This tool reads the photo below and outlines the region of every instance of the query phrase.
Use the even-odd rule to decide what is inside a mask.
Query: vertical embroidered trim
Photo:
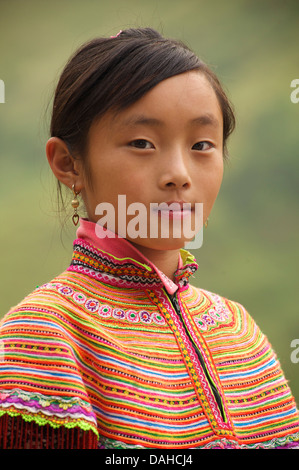
[[[177,295],[183,317],[184,321],[189,332],[194,342],[198,348],[203,358],[210,378],[217,388],[219,392],[221,397],[221,401],[223,406],[226,419],[226,423],[223,423],[225,428],[233,430],[233,425],[229,413],[226,402],[225,397],[221,383],[211,354],[203,336],[200,333],[197,328],[193,318],[191,315],[187,306],[180,295]],[[221,421],[223,421],[220,415]]]
[[[227,422],[223,421],[218,405],[210,387],[209,383],[192,345],[188,336],[178,316],[169,302],[162,290],[156,290],[154,291],[147,289],[147,293],[149,297],[165,317],[175,336],[178,344],[181,351],[189,374],[194,385],[195,391],[213,431],[216,435],[236,439],[235,434],[229,415],[226,405],[224,406]],[[182,308],[182,313],[187,326],[189,328],[197,346],[201,352],[206,363],[208,371],[214,383],[219,385],[219,380],[213,363],[213,369],[209,363],[208,353],[208,349],[205,343],[194,334],[193,328],[184,308]],[[223,392],[221,394],[222,402],[224,402]]]

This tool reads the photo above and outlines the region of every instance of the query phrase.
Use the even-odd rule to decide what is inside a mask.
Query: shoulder
[[[206,332],[222,327],[233,327],[236,329],[253,326],[254,320],[243,305],[237,301],[231,300],[219,294],[194,286],[190,286],[188,290],[183,294],[184,300],[188,303],[188,308],[195,320],[200,330]]]
[[[50,322],[55,325],[56,323],[60,324],[61,318],[67,317],[72,314],[76,315],[80,313],[80,306],[84,297],[80,284],[77,273],[65,271],[50,281],[37,287],[16,305],[14,306],[5,314],[0,323],[2,330],[5,325],[13,323],[16,325],[21,321],[26,322],[30,321],[38,325],[39,322]]]
[[[41,354],[47,353],[47,361],[62,354],[71,354],[72,349],[72,342],[68,333],[67,312],[71,310],[63,300],[58,288],[59,286],[63,287],[66,284],[58,277],[49,282],[37,287],[16,305],[11,308],[1,320],[0,325],[0,340],[5,347],[7,357],[12,350],[20,348],[23,357],[31,357],[33,353],[37,359]]]
[[[263,359],[268,368],[274,367],[279,370],[280,366],[275,353],[267,337],[261,330],[251,315],[243,305],[237,301],[231,300],[218,294],[199,288],[192,287],[193,297],[196,300],[191,311],[195,325],[202,334],[214,356],[215,361],[231,361],[233,356],[236,363],[245,364],[247,359],[249,361],[255,360],[257,364]]]
[[[0,338],[7,341],[10,339],[24,338],[24,342],[38,338],[42,341],[55,341],[55,344],[60,343],[70,344],[68,331],[75,318],[80,315],[80,311],[73,308],[71,298],[67,294],[72,291],[72,284],[71,279],[67,273],[63,273],[50,281],[37,287],[16,305],[12,307],[3,317],[0,322]]]
[[[215,354],[228,355],[240,353],[251,357],[257,355],[267,354],[271,360],[276,360],[276,355],[267,337],[257,324],[255,320],[243,305],[239,302],[201,288],[191,287],[189,294],[188,308],[193,318],[194,323],[209,345]]]
[[[61,348],[68,351],[71,356],[76,356],[79,344],[84,348],[89,338],[105,338],[110,335],[103,327],[98,315],[97,311],[103,302],[103,296],[99,294],[101,288],[98,282],[93,284],[86,280],[84,274],[66,271],[54,279],[38,287],[28,295],[18,304],[11,308],[0,322],[0,346],[2,341],[8,343],[22,338],[23,345],[27,342],[33,343],[37,341],[48,347],[51,343],[51,352],[54,344],[59,355]]]
[[[5,324],[14,318],[21,317],[29,317],[34,316],[34,312],[46,313],[48,307],[55,304],[57,300],[57,296],[55,291],[52,287],[55,283],[55,279],[48,283],[38,286],[31,292],[27,295],[17,304],[11,307],[9,311],[4,315],[1,321],[1,325]]]
[[[193,305],[188,307],[196,326],[204,338],[212,352],[215,362],[231,361],[233,356],[236,364],[239,362],[244,365],[247,361],[255,360],[258,365],[261,359],[269,368],[273,368],[280,374],[280,365],[275,352],[267,337],[261,330],[251,315],[241,303],[212,292],[199,288],[191,287],[189,296],[193,298]]]

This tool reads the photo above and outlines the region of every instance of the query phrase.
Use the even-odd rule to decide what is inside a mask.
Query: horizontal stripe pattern
[[[210,361],[209,369],[220,392],[232,427],[218,431],[211,423],[211,417],[198,390],[202,383],[192,368],[192,360],[183,354],[189,345],[182,345],[180,336],[159,303],[155,303],[148,294],[154,279],[156,295],[171,309],[162,285],[154,275],[143,277],[142,269],[131,261],[129,279],[122,270],[119,284],[117,280],[118,270],[128,269],[128,265],[122,261],[120,266],[105,252],[105,264],[94,246],[89,251],[93,256],[85,256],[88,243],[77,240],[73,264],[71,268],[34,291],[8,313],[1,322],[0,387],[0,416],[4,413],[17,414],[38,423],[92,430],[99,438],[99,447],[192,448],[240,448],[277,447],[299,439],[298,412],[289,388],[271,346],[248,313],[241,305],[207,291],[190,286],[182,273],[191,273],[192,269],[181,270],[178,293],[187,323],[192,329],[192,337]],[[107,280],[107,270],[102,276],[99,267],[104,264],[114,281]],[[80,256],[84,256],[85,272],[79,271]],[[89,275],[95,264],[97,258],[97,275]],[[150,276],[150,284],[145,283]]]
[[[190,304],[190,310],[195,318],[198,316],[198,303],[207,311],[223,305],[223,309],[228,312],[227,322],[219,321],[209,325],[203,333],[213,357],[225,395],[227,404],[240,442],[244,445],[262,445],[260,443],[272,441],[272,437],[295,433],[295,439],[298,439],[298,412],[290,390],[285,379],[278,360],[270,344],[246,310],[238,303],[230,301],[207,291],[195,292],[189,291],[185,298]]]

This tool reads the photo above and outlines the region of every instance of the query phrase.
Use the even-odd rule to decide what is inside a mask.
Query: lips
[[[190,216],[193,211],[193,208],[191,203],[187,203],[186,201],[179,201],[171,200],[173,201],[163,202],[157,205],[155,209],[161,216],[161,217],[165,217],[175,219],[179,219]]]

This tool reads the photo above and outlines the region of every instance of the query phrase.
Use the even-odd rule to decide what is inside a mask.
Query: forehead
[[[167,102],[171,99],[171,104],[183,105],[194,104],[194,106],[214,105],[218,106],[218,101],[215,93],[211,85],[203,73],[196,71],[191,71],[171,77],[159,83],[153,88],[137,102],[134,104],[139,105],[151,105],[161,107],[161,105],[167,106]],[[185,102],[186,99],[191,100],[192,104],[189,101]]]
[[[95,125],[98,131],[102,128],[104,132],[122,131],[129,130],[138,126],[165,127],[175,125],[180,127],[193,124],[205,126],[209,125],[222,131],[223,125],[223,118],[221,108],[214,90],[209,82],[201,72],[193,71],[177,75],[162,81],[154,87],[141,98],[126,109],[115,113],[109,112]]]

